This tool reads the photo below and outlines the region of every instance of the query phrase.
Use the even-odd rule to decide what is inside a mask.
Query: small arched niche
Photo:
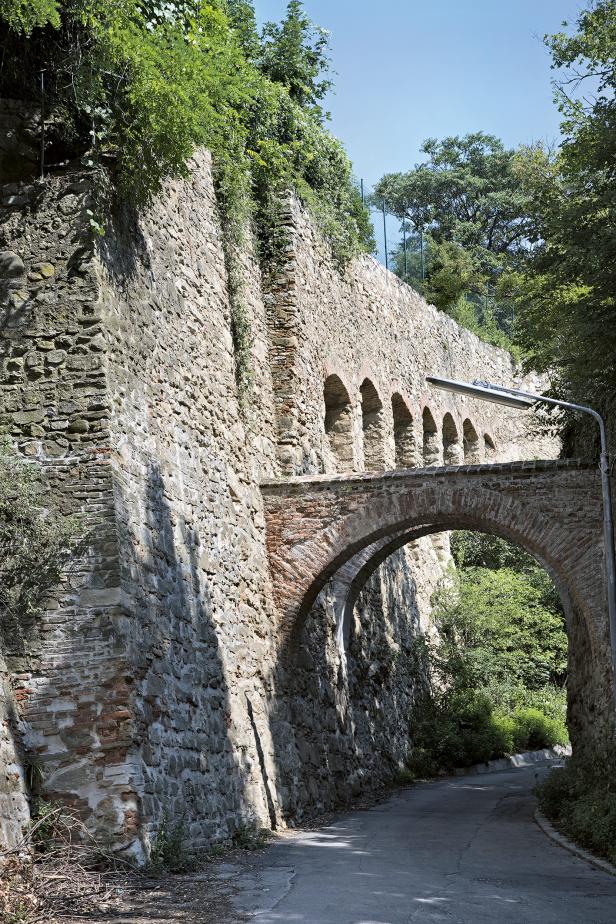
[[[463,452],[457,428],[451,413],[445,413],[443,420],[442,430],[443,444],[443,460],[445,465],[460,465],[463,460]]]
[[[480,443],[478,435],[471,421],[468,418],[463,421],[463,443],[464,461],[468,464],[478,464],[481,460]]]
[[[362,416],[364,467],[365,471],[379,471],[385,469],[385,441],[383,405],[374,384],[366,378],[360,387]]]
[[[417,459],[416,444],[413,417],[400,393],[395,393],[391,399],[394,430],[395,458],[395,465],[396,469],[416,467]]]
[[[423,463],[426,467],[440,464],[441,460],[441,449],[437,425],[430,410],[426,407],[423,411],[422,417],[423,439]]]
[[[484,444],[485,458],[487,462],[494,461],[496,456],[496,449],[495,444],[493,439],[487,432],[484,436]]]
[[[329,464],[337,472],[350,471],[354,470],[353,435],[353,416],[352,407],[349,395],[345,386],[337,375],[330,375],[324,382],[324,401],[325,407],[324,428],[330,452]]]

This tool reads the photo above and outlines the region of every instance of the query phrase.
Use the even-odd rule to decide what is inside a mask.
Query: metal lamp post
[[[518,409],[529,409],[539,402],[587,414],[593,417],[599,426],[601,452],[600,463],[603,503],[604,554],[607,585],[608,611],[612,664],[612,689],[614,702],[616,706],[616,572],[610,475],[605,423],[602,416],[592,408],[540,395],[483,382],[468,383],[431,376],[427,376],[426,381],[435,387],[444,390]]]

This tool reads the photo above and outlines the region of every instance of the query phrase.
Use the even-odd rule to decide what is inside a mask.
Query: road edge
[[[565,747],[558,745],[554,747],[520,753],[501,758],[494,759],[487,762],[473,765],[469,767],[457,768],[452,771],[446,771],[439,775],[446,776],[457,776],[476,775],[512,769],[529,767],[535,764],[564,758],[570,756],[571,752],[570,746]]]
[[[616,867],[608,861],[597,857],[585,849],[580,847],[556,829],[546,817],[536,808],[534,814],[534,820],[538,826],[548,838],[561,847],[579,858],[584,860],[596,868],[612,876],[616,876]]]

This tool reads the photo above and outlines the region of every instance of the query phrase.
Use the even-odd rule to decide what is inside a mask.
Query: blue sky
[[[542,42],[544,33],[558,31],[563,20],[574,21],[586,4],[578,0],[384,0],[380,3],[364,0],[305,0],[304,5],[313,22],[330,30],[335,92],[328,101],[332,131],[342,140],[354,164],[355,173],[372,186],[384,172],[407,169],[421,159],[420,146],[423,139],[482,130],[498,135],[510,147],[535,140],[555,141],[558,137],[559,115],[552,101],[550,58]],[[286,0],[255,0],[259,22],[283,17]]]

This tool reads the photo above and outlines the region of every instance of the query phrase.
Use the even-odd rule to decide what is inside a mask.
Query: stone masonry
[[[119,207],[101,240],[92,235],[88,218],[90,178],[81,172],[58,173],[42,182],[14,181],[3,188],[0,252],[1,341],[0,422],[22,454],[39,468],[58,504],[81,518],[86,546],[23,643],[2,637],[3,706],[0,748],[0,803],[5,841],[17,839],[28,810],[27,766],[42,768],[42,795],[74,804],[96,834],[130,857],[143,860],[164,816],[181,821],[194,847],[227,841],[243,826],[280,826],[391,779],[413,746],[406,716],[414,694],[409,659],[417,633],[428,628],[429,597],[448,559],[447,522],[433,518],[429,534],[412,534],[404,548],[389,534],[324,582],[306,612],[291,667],[275,557],[268,558],[266,521],[273,481],[301,476],[353,475],[404,468],[556,457],[559,445],[524,414],[434,393],[423,384],[426,373],[540,387],[531,377],[521,378],[510,356],[461,329],[367,256],[338,272],[298,204],[289,204],[285,262],[264,280],[249,246],[241,257],[251,341],[252,387],[244,403],[238,394],[225,261],[208,154],[194,158],[190,179],[169,182],[162,197],[141,215]],[[588,651],[585,676],[576,673],[600,710],[589,652],[596,641],[581,630],[578,651]],[[590,706],[579,709],[583,726]]]

